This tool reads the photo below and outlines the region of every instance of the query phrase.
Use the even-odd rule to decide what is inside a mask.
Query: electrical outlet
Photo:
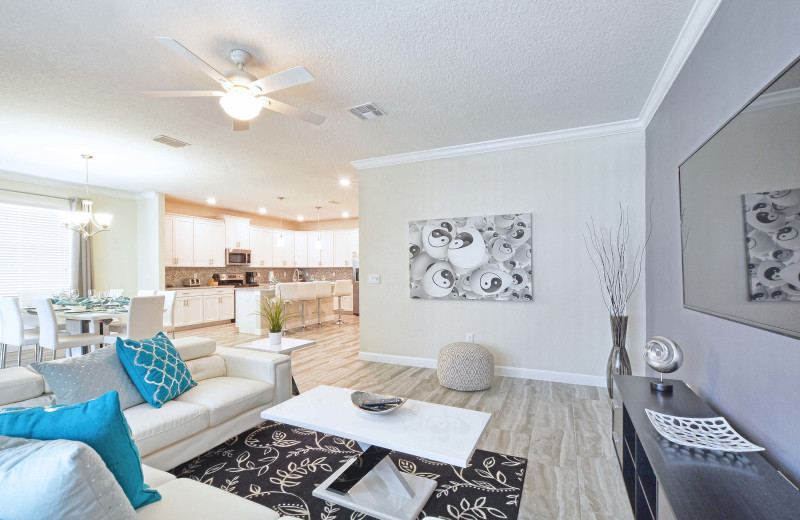
[[[474,343],[474,333],[470,333],[472,332],[466,334],[466,342],[469,343]]]
[[[373,284],[380,284],[380,275],[378,274],[370,274],[368,277],[368,283]]]

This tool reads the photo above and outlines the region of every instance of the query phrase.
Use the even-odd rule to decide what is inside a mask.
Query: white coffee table
[[[270,352],[289,355],[294,351],[313,346],[317,343],[312,340],[282,337],[279,345],[271,345],[269,339],[260,339],[252,342],[236,345],[235,348],[239,348],[264,352]],[[292,374],[291,378],[292,386],[292,392],[295,396],[299,395],[299,390]]]
[[[361,456],[352,458],[313,491],[313,496],[383,520],[411,520],[416,518],[435,489],[436,481],[427,478],[402,473],[387,455],[391,450],[465,468],[492,414],[413,400],[409,400],[400,408],[390,414],[375,415],[359,409],[352,404],[350,397],[353,390],[326,386],[320,386],[262,412],[260,417],[358,441],[364,452]]]

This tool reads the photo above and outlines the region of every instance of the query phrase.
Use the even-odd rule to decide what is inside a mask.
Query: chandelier
[[[88,162],[93,156],[84,154],[80,156],[85,159],[85,169],[86,173],[85,177],[86,191],[85,197],[81,202],[81,209],[61,213],[61,222],[68,228],[79,233],[83,238],[87,239],[100,232],[110,229],[112,215],[104,213],[93,214],[93,201],[89,199]]]

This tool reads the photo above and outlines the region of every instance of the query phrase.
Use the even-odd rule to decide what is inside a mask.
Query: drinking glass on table
[[[90,289],[88,291],[88,297],[91,299],[95,299],[95,298],[97,295],[95,291],[96,290]]]
[[[71,290],[70,295],[70,296],[73,300],[78,298],[79,296],[79,291],[77,290]]]

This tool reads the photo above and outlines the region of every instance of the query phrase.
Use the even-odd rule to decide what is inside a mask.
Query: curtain
[[[71,263],[71,289],[79,291],[80,296],[88,296],[88,293],[93,287],[92,250],[90,240],[82,237],[80,233],[76,232],[72,232],[72,246],[71,250],[72,254]],[[70,209],[73,211],[80,211],[82,204],[82,199],[74,197],[69,199]]]

